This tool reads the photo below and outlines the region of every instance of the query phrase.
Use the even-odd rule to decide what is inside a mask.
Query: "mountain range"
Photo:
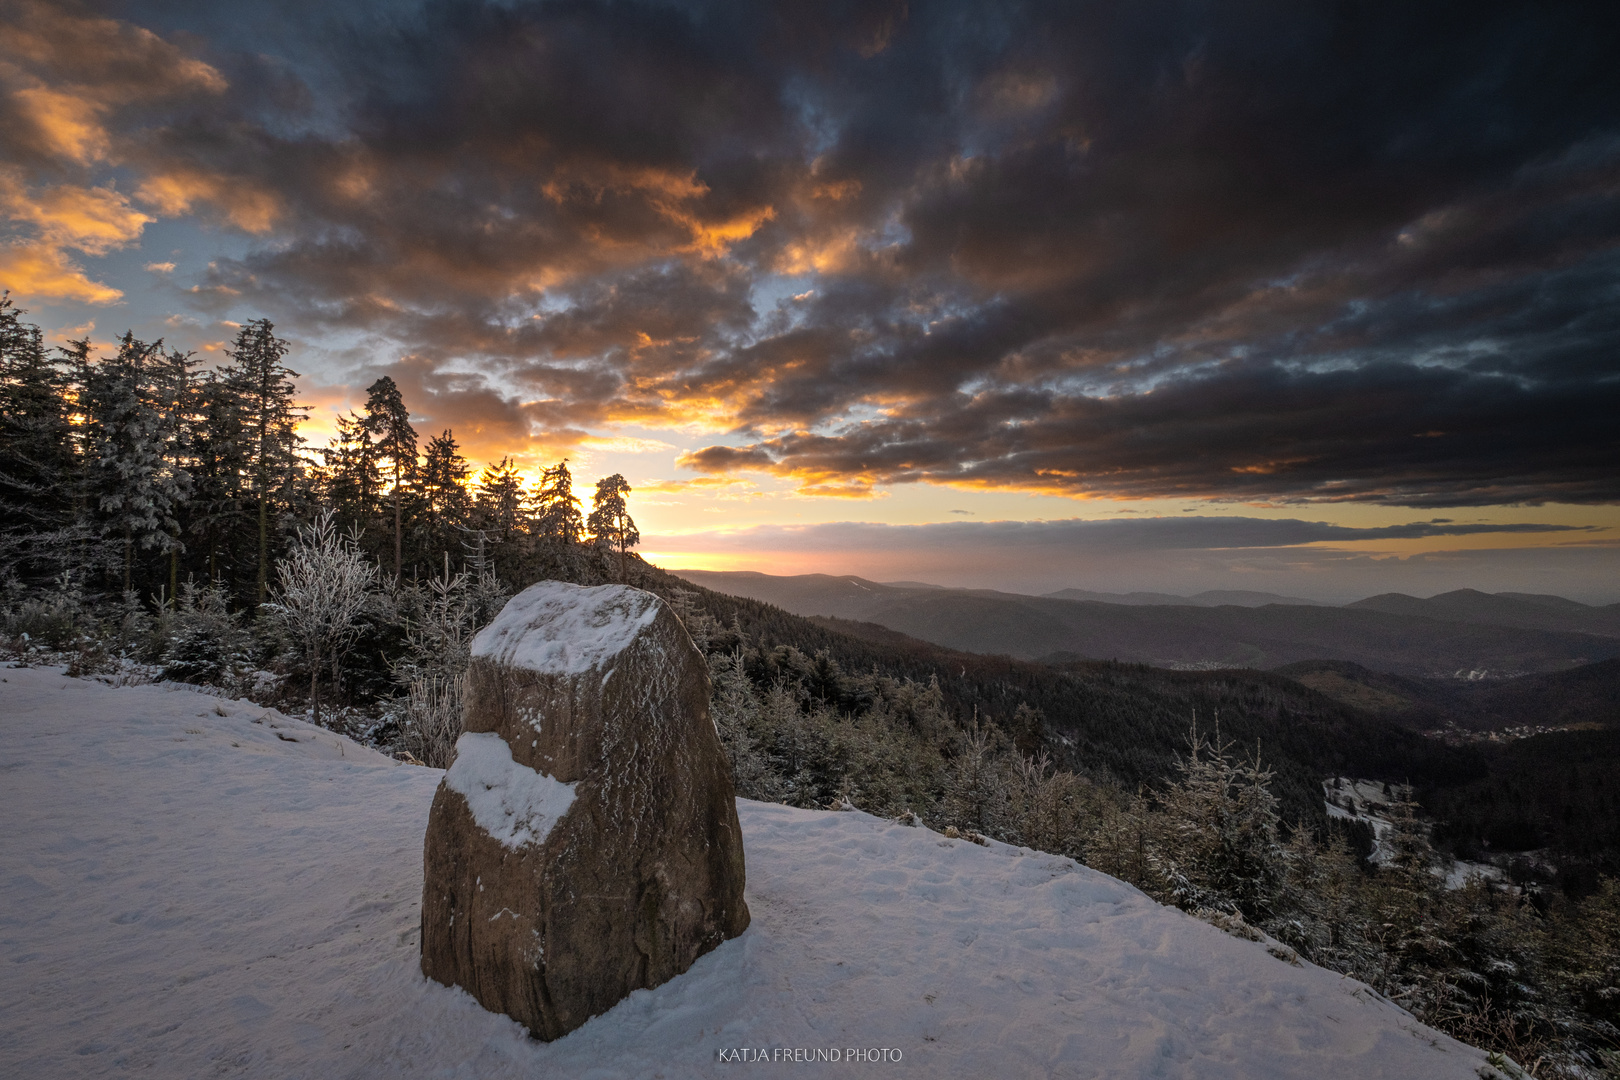
[[[1071,769],[1100,767],[1131,784],[1170,775],[1188,716],[1220,717],[1221,731],[1240,746],[1262,747],[1289,820],[1313,818],[1324,776],[1359,776],[1411,782],[1434,820],[1436,839],[1463,857],[1482,861],[1532,849],[1550,854],[1560,888],[1580,896],[1620,869],[1620,805],[1612,781],[1620,761],[1620,636],[1565,629],[1572,625],[1603,629],[1616,612],[1551,597],[1463,592],[1423,600],[1390,594],[1347,606],[1270,604],[1259,607],[1107,603],[827,577],[682,572],[701,593],[694,598],[723,625],[739,624],[763,641],[791,641],[810,652],[828,651],[847,671],[883,670],[938,682],[954,713],[1009,717],[1016,702],[1037,708],[1053,755]],[[1233,657],[1235,666],[1271,666],[1271,671],[1181,670],[1076,659],[1088,655],[1164,663],[1167,656]],[[1419,733],[1448,728],[1463,737],[1438,741]],[[1515,678],[1424,677],[1515,673]],[[819,609],[846,614],[794,616]],[[1055,640],[1074,652],[1052,654]],[[1044,663],[1004,658],[1022,653]]]
[[[1044,594],[1046,598],[1089,601],[1137,606],[1194,606],[1209,607],[1229,605],[1255,607],[1273,604],[1315,606],[1327,606],[1318,601],[1253,590],[1209,590],[1191,596],[1154,592],[1136,591],[1128,593],[1110,593],[1070,588]],[[915,585],[919,583],[896,583],[892,585]]]
[[[1058,663],[1085,659],[1129,661],[1174,668],[1246,667],[1268,669],[1303,661],[1340,660],[1407,677],[1488,678],[1561,671],[1620,656],[1620,605],[1596,607],[1550,596],[1461,590],[1426,599],[1390,593],[1340,607],[1253,592],[1215,592],[1187,598],[1161,594],[1087,594],[1074,589],[1044,596],[930,586],[916,582],[885,584],[854,576],[795,575],[688,570],[678,576],[715,591],[762,601],[796,614],[868,622],[955,650]]]

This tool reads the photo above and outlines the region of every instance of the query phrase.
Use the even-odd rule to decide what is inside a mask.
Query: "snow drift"
[[[847,1072],[935,1077],[1477,1078],[1485,1055],[1429,1029],[1355,982],[1309,965],[1294,967],[1069,860],[996,845],[986,848],[857,813],[820,813],[742,801],[752,927],[658,989],[641,991],[554,1044],[532,1041],[516,1022],[481,1010],[466,993],[427,981],[417,969],[422,836],[439,771],[399,765],[352,743],[269,710],[170,686],[115,689],[44,669],[0,668],[0,1075],[14,1076],[480,1077],[672,1077],[779,1073],[773,1057],[840,1059],[791,1065],[795,1075]]]

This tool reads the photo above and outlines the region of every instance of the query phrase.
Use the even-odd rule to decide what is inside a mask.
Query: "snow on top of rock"
[[[456,743],[457,756],[444,777],[445,785],[464,796],[478,825],[503,845],[513,849],[542,841],[574,802],[576,785],[562,782],[515,762],[505,741],[495,733],[463,733]]]
[[[542,673],[575,675],[597,668],[622,652],[656,617],[661,601],[651,593],[621,585],[584,587],[562,582],[547,581],[534,584],[508,601],[497,617],[474,638],[471,655]]]

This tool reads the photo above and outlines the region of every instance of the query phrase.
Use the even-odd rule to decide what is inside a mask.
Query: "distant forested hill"
[[[1398,593],[1383,594],[1352,603],[1349,607],[1412,617],[1530,629],[1583,633],[1620,638],[1620,605],[1592,606],[1549,595],[1510,593],[1487,594],[1470,588],[1421,599]]]
[[[1042,663],[950,650],[875,623],[826,617],[800,618],[770,604],[699,588],[692,590],[705,610],[754,641],[824,656],[842,676],[871,669],[920,681],[937,678],[946,701],[961,724],[978,715],[1008,726],[1022,703],[1040,711],[1039,729],[1010,731],[1027,752],[1046,746],[1065,767],[1108,774],[1129,786],[1158,784],[1172,776],[1194,710],[1205,732],[1212,728],[1218,711],[1222,737],[1261,754],[1278,772],[1274,785],[1288,819],[1320,821],[1322,779],[1340,774],[1414,784],[1422,804],[1437,818],[1436,839],[1464,855],[1536,850],[1557,866],[1559,881],[1576,892],[1590,891],[1598,874],[1620,872],[1620,741],[1620,722],[1614,715],[1620,681],[1620,660],[1609,660],[1555,673],[1477,682],[1389,674],[1347,661],[1308,661],[1267,672],[1253,670],[1171,671],[1139,664],[1098,661]],[[1573,731],[1497,744],[1443,745],[1418,733],[1451,721],[1475,730],[1574,722],[1610,726],[1608,731]],[[790,580],[800,588],[857,591],[879,585],[858,579]],[[654,571],[657,591],[677,590],[687,582]]]
[[[875,669],[888,676],[926,682],[935,678],[958,722],[967,723],[976,715],[1001,725],[1028,752],[1044,747],[1065,767],[1108,774],[1130,786],[1158,783],[1172,774],[1196,714],[1201,729],[1211,734],[1218,719],[1221,735],[1244,752],[1257,751],[1278,771],[1274,787],[1289,819],[1319,820],[1322,814],[1321,779],[1339,774],[1448,784],[1483,775],[1483,763],[1476,751],[1443,746],[1391,721],[1354,709],[1285,677],[1253,670],[1169,671],[1130,663],[1082,662],[1054,665],[950,650],[876,626],[825,618],[810,620],[761,601],[714,592],[649,567],[645,586],[666,594],[691,587],[695,603],[726,628],[767,650],[789,646],[808,656],[823,655],[831,666],[819,677],[830,680],[829,694],[838,694],[838,680]],[[1037,730],[1017,730],[1013,720],[1020,704],[1037,710],[1043,722]]]
[[[1467,858],[1480,858],[1492,853],[1540,851],[1558,865],[1560,881],[1575,893],[1593,889],[1598,875],[1620,872],[1620,708],[1620,660],[1607,660],[1567,671],[1496,681],[1419,680],[1390,675],[1345,662],[1303,662],[1276,670],[1347,705],[1416,730],[1449,729],[1464,739],[1508,731],[1566,728],[1502,741],[1478,741],[1470,744],[1485,768],[1475,776],[1417,781],[1420,800],[1436,820],[1436,840]]]
[[[1288,676],[1339,701],[1420,730],[1454,727],[1473,732],[1500,731],[1507,728],[1590,726],[1620,728],[1620,659],[1611,659],[1562,671],[1501,680],[1432,680],[1404,678],[1343,661],[1306,661],[1277,668],[1275,673]]]
[[[1434,617],[1447,611],[1435,608],[1430,614],[1403,614],[1361,606],[1341,607],[1277,604],[1260,607],[1120,604],[1026,596],[988,591],[887,586],[856,577],[796,576],[685,571],[679,576],[712,589],[762,600],[792,612],[871,622],[956,650],[1034,660],[1115,660],[1165,666],[1199,664],[1265,669],[1305,660],[1344,660],[1410,677],[1481,669],[1497,673],[1557,671],[1620,655],[1620,636]]]

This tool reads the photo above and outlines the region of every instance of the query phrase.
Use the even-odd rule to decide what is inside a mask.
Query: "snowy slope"
[[[1315,967],[1294,967],[1066,859],[970,844],[856,813],[820,813],[741,803],[753,926],[703,959],[684,977],[633,997],[553,1045],[533,1041],[512,1021],[483,1012],[466,994],[426,982],[416,968],[421,842],[438,771],[402,765],[272,711],[170,687],[112,688],[36,668],[0,671],[0,1076],[40,1078],[137,1074],[166,1077],[673,1077],[857,1071],[935,1077],[1476,1078],[1484,1055],[1427,1029],[1349,980]],[[898,1049],[899,1063],[781,1064],[721,1062],[721,1050]]]

